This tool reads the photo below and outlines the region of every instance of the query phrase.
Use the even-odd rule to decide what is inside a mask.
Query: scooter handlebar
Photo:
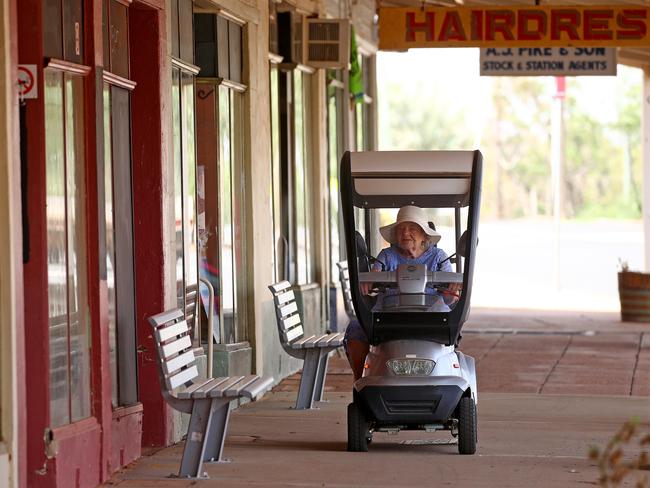
[[[384,271],[380,272],[360,272],[358,275],[358,281],[361,283],[397,283],[398,281],[396,271]],[[436,271],[438,272],[427,271],[427,283],[435,284],[452,283],[463,283],[463,273]]]

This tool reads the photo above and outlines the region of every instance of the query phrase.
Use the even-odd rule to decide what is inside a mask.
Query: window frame
[[[61,130],[62,164],[64,192],[65,248],[66,286],[65,312],[66,362],[66,381],[67,411],[58,418],[53,405],[52,387],[53,373],[52,339],[51,320],[64,315],[52,317],[48,312],[48,364],[50,369],[48,377],[50,426],[57,427],[80,421],[93,415],[92,396],[92,373],[93,361],[91,356],[92,332],[90,316],[90,271],[87,223],[88,218],[85,195],[87,191],[86,166],[86,155],[87,151],[84,128],[85,112],[85,89],[88,75],[91,71],[90,67],[55,58],[47,58],[44,69],[44,86],[47,86],[47,78],[49,74],[58,74],[60,78],[61,101],[60,114],[62,126]],[[85,343],[86,366],[85,379],[85,398],[80,399],[80,407],[74,401],[72,366],[72,334],[70,294],[70,236],[68,231],[69,221],[69,164],[74,164],[75,178],[75,185],[82,184],[83,188],[74,187],[75,208],[79,207],[82,221],[76,224],[77,228],[74,235],[75,240],[79,238],[78,230],[82,233],[79,249],[83,254],[79,262],[84,267],[78,272],[77,279],[86,287],[76,307],[81,307],[77,311],[84,319],[85,334],[79,335]],[[77,84],[73,109],[74,120],[68,121],[67,104],[67,79],[74,80]],[[71,140],[66,133],[70,123],[76,126],[73,142],[75,146],[71,154],[69,147]],[[52,299],[50,273],[50,263],[48,258],[46,277],[48,285],[48,305]],[[46,91],[44,91],[44,101],[46,106],[45,121],[45,137],[47,142],[48,132]],[[50,249],[50,235],[48,219],[46,214],[46,238]],[[48,170],[46,161],[45,177],[47,191]],[[68,161],[72,155],[74,163]],[[80,408],[79,412],[75,413],[75,408]]]

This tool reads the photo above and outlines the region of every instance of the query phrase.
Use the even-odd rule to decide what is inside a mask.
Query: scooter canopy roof
[[[476,151],[383,151],[379,152],[350,152],[351,173],[353,184],[351,189],[353,205],[368,208],[396,207],[413,204],[423,207],[435,208],[452,207],[466,207],[469,203],[472,173]]]

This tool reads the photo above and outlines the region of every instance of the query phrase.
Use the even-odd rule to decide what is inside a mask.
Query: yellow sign
[[[410,48],[434,47],[579,47],[650,46],[649,24],[650,20],[650,8],[639,6],[592,6],[588,7],[568,6],[532,6],[528,7],[493,7],[423,8],[419,7],[405,8],[380,8],[379,13],[379,50],[406,50]]]

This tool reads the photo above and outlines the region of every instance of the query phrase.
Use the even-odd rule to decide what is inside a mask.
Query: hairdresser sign
[[[487,48],[508,47],[591,47],[650,46],[650,8],[642,6],[524,6],[513,7],[403,8],[381,8],[379,12],[379,48],[383,50],[407,50],[411,48],[440,47],[483,47]]]

